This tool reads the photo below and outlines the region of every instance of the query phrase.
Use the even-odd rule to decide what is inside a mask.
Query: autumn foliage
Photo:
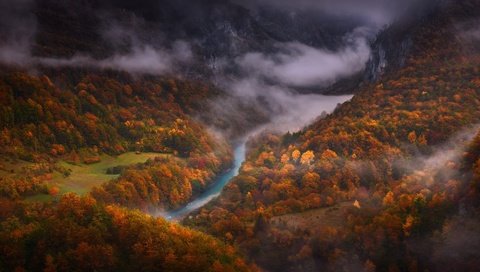
[[[469,140],[454,137],[458,132],[471,130],[480,120],[479,53],[469,41],[464,40],[451,30],[459,18],[464,19],[478,11],[478,4],[471,1],[467,4],[456,6],[435,17],[414,31],[412,52],[404,68],[386,76],[378,83],[364,85],[352,100],[338,107],[335,112],[298,133],[281,136],[267,133],[250,142],[250,153],[239,174],[216,202],[202,209],[191,219],[186,219],[185,223],[220,237],[230,234],[243,251],[260,265],[273,271],[419,271],[428,270],[443,271],[440,264],[450,267],[458,266],[469,270],[476,262],[474,257],[445,264],[439,260],[442,253],[434,247],[442,239],[432,235],[439,230],[449,234],[450,217],[454,215],[467,193],[478,196],[478,187],[475,182],[468,190],[470,179],[461,175],[462,151]],[[469,154],[474,180],[477,175],[478,153]],[[422,240],[421,253],[415,245]],[[457,156],[447,157],[450,149]],[[422,252],[435,252],[435,256],[426,254]],[[464,8],[471,5],[477,8]]]
[[[0,228],[0,263],[2,270],[11,271],[17,270],[40,271],[203,271],[250,271],[251,269],[237,254],[234,248],[204,234],[173,224],[168,223],[162,219],[156,219],[136,211],[129,211],[121,207],[99,205],[93,198],[76,196],[71,193],[62,197],[57,205],[47,204],[22,204],[13,209],[6,210],[10,202],[2,199],[2,210]]]

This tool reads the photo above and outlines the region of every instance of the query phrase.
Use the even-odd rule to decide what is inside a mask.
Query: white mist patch
[[[27,65],[30,59],[30,52],[36,30],[36,17],[30,12],[33,4],[33,0],[19,0],[17,1],[0,1],[0,62],[12,65]]]
[[[466,128],[454,135],[443,144],[435,147],[435,152],[429,156],[419,155],[401,163],[397,166],[407,172],[410,172],[409,177],[405,182],[417,182],[427,189],[437,185],[440,182],[447,182],[459,175],[459,165],[461,165],[462,160],[469,143],[474,139],[480,127],[479,125],[474,125],[474,126]]]
[[[430,169],[440,169],[444,167],[448,163],[452,161],[457,161],[463,154],[468,146],[464,144],[469,143],[474,139],[480,128],[480,125],[475,125],[470,128],[467,128],[459,132],[454,135],[444,144],[436,149],[436,152],[430,156],[426,157],[420,158],[423,162],[424,167]]]
[[[273,119],[273,121],[268,125],[269,129],[273,129],[281,132],[296,131],[303,129],[306,126],[312,123],[320,117],[332,112],[338,105],[350,100],[354,95],[329,96],[314,94],[303,95],[287,93],[279,93],[279,99],[286,100],[283,106],[285,107],[285,113],[281,114]]]
[[[323,49],[319,49],[297,42],[292,42],[277,44],[278,51],[272,54],[268,54],[256,52],[246,54],[236,60],[237,65],[245,72],[255,77],[261,77],[287,86],[296,87],[305,87],[320,86],[325,87],[332,84],[339,79],[350,76],[362,71],[370,57],[370,47],[367,40],[367,30],[363,28],[357,30],[346,38],[349,45],[334,52]]]
[[[345,46],[335,51],[312,47],[298,42],[293,42],[277,44],[277,51],[273,53],[250,52],[234,60],[233,64],[243,72],[241,77],[227,77],[220,74],[217,79],[219,87],[229,91],[230,95],[227,100],[223,98],[216,102],[214,107],[218,115],[227,118],[236,118],[248,115],[237,105],[239,101],[245,101],[262,116],[268,116],[269,123],[256,130],[268,129],[281,133],[300,130],[314,121],[325,112],[331,112],[340,104],[352,98],[352,95],[332,96],[327,96],[319,94],[304,94],[297,92],[294,88],[326,87],[341,79],[353,75],[362,71],[370,57],[371,53],[368,41],[377,31],[372,28],[360,27],[344,37]]]
[[[78,55],[68,59],[54,58],[40,58],[35,60],[40,64],[55,67],[89,67],[103,69],[110,69],[121,70],[136,74],[146,74],[161,75],[173,71],[175,65],[188,63],[192,58],[193,54],[189,45],[186,42],[178,41],[173,44],[172,49],[155,49],[151,46],[147,45],[133,48],[130,53],[115,55],[106,59],[96,60],[89,56],[82,55]]]
[[[453,162],[457,162],[461,160],[461,158],[468,147],[464,144],[472,142],[474,138],[477,134],[479,129],[480,129],[480,125],[475,125],[470,128],[465,129],[459,132],[454,135],[444,144],[436,149],[436,151],[433,155],[426,157],[420,158],[425,169],[432,169],[438,171],[444,169],[449,163]]]
[[[28,63],[30,59],[29,54],[29,50],[30,49],[23,47],[22,43],[17,45],[14,43],[12,44],[0,45],[0,62],[10,65],[15,65],[22,66]]]
[[[30,67],[38,65],[50,67],[79,67],[117,70],[129,72],[135,74],[143,74],[162,75],[177,71],[177,66],[189,64],[193,58],[193,54],[190,44],[181,40],[152,45],[144,43],[137,35],[136,23],[131,26],[122,26],[114,20],[110,19],[108,15],[102,14],[97,15],[104,21],[105,26],[101,34],[105,41],[111,42],[114,46],[130,44],[128,53],[117,53],[125,50],[115,50],[110,57],[103,59],[98,59],[86,54],[77,54],[70,58],[42,57],[33,57],[31,51],[36,32],[37,20],[33,12],[34,0],[20,0],[13,3],[6,3],[9,1],[0,1],[0,47],[0,62],[10,65],[16,65],[24,67]],[[132,22],[142,21],[137,18]],[[162,48],[163,44],[168,45]]]
[[[231,89],[239,99],[244,99],[258,96],[264,97],[263,101],[269,105],[260,103],[259,107],[263,107],[267,109],[271,118],[269,123],[257,129],[257,131],[266,129],[282,133],[290,131],[297,131],[302,129],[309,124],[313,122],[320,116],[327,113],[331,113],[337,106],[351,99],[354,95],[347,95],[329,96],[318,94],[300,94],[291,89],[274,85],[268,85],[257,79],[253,78],[247,78],[230,83]]]
[[[461,23],[456,24],[455,26],[457,35],[461,38],[468,41],[475,42],[479,42],[480,40],[480,20],[478,19],[473,19],[471,20],[465,21]]]
[[[403,16],[416,6],[426,2],[435,2],[431,0],[405,0],[401,1],[395,0],[298,0],[294,1],[288,0],[233,0],[233,2],[240,4],[252,9],[259,8],[277,8],[292,11],[312,10],[343,17],[355,17],[362,18],[366,21],[377,25],[382,26],[392,23],[397,18]]]

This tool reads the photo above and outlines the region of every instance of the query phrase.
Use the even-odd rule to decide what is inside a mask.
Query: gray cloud
[[[290,11],[316,10],[334,15],[350,17],[352,16],[362,18],[369,22],[379,25],[379,26],[391,23],[395,19],[403,16],[418,5],[431,2],[436,2],[436,0],[405,0],[401,1],[393,0],[298,0],[294,1],[288,0],[232,0],[249,8],[271,8],[271,7],[283,9]]]
[[[352,98],[352,95],[328,96],[317,94],[300,94],[290,89],[276,85],[268,85],[255,78],[245,78],[230,83],[230,87],[233,92],[244,99],[255,97],[262,97],[267,98],[260,101],[268,101],[268,106],[265,102],[261,102],[258,106],[263,107],[269,111],[270,122],[256,129],[256,132],[267,130],[283,133],[290,131],[298,131],[314,121],[323,114],[332,112],[338,105]]]
[[[31,46],[36,32],[36,18],[31,12],[34,3],[30,0],[19,0],[17,1],[0,1],[0,36],[2,37],[0,40],[0,62],[16,65],[23,65],[29,62]]]
[[[459,37],[467,41],[473,42],[477,42],[480,41],[480,20],[476,19],[472,19],[474,20],[470,20],[460,23],[456,24],[455,27],[456,33],[458,33]]]
[[[480,223],[478,219],[465,216],[457,216],[447,221],[443,227],[442,231],[435,236],[433,241],[435,244],[431,257],[438,271],[444,271],[457,269],[459,271],[468,271],[479,267],[480,263],[480,236],[478,231],[480,227]]]
[[[113,55],[107,58],[101,59],[96,59],[91,56],[83,54],[78,54],[69,59],[61,58],[41,58],[35,59],[36,63],[47,66],[60,67],[89,67],[99,69],[109,69],[126,71],[135,74],[144,74],[161,75],[177,71],[178,66],[187,64],[193,59],[193,53],[190,44],[185,41],[180,40],[172,42],[166,42],[159,36],[147,43],[141,35],[145,35],[145,20],[131,13],[129,18],[123,21],[119,20],[107,11],[104,12],[98,12],[97,16],[102,19],[102,26],[99,31],[104,41],[110,44],[114,49]]]
[[[122,54],[117,54],[109,58],[98,60],[86,55],[78,55],[68,59],[54,58],[41,58],[35,60],[42,65],[57,67],[89,67],[103,69],[116,69],[126,71],[132,73],[150,74],[159,75],[171,72],[175,70],[177,65],[187,63],[192,59],[193,55],[189,44],[183,41],[178,41],[173,43],[172,48],[168,49],[156,49],[148,45],[141,45],[133,47],[130,53]]]
[[[237,64],[245,71],[254,76],[263,77],[289,86],[296,87],[327,86],[333,83],[338,79],[350,76],[363,70],[370,56],[370,48],[365,33],[369,33],[363,28],[357,30],[346,38],[349,45],[334,52],[323,49],[314,48],[298,42],[293,42],[277,44],[278,52],[273,54],[267,54],[256,52],[247,54],[241,57],[236,60]]]
[[[253,134],[263,130],[272,130],[276,132],[298,131],[314,121],[323,113],[333,111],[338,104],[349,100],[353,96],[327,96],[319,94],[300,94],[295,88],[326,87],[334,83],[338,80],[355,74],[362,71],[370,56],[370,49],[368,41],[374,35],[375,30],[367,28],[359,28],[345,37],[345,46],[335,51],[331,51],[321,48],[315,48],[298,42],[278,43],[276,51],[271,53],[251,52],[232,60],[223,59],[217,63],[220,73],[217,77],[217,83],[221,89],[228,90],[229,96],[213,102],[210,110],[218,117],[233,121],[241,127],[248,127],[244,120],[248,120],[261,126],[256,128]],[[230,67],[233,66],[238,68],[243,72],[235,76],[222,74],[223,67]],[[246,112],[243,104],[246,100],[250,108],[255,109],[255,112]],[[232,123],[227,120],[220,123]]]
[[[107,14],[98,14],[104,25],[100,32],[105,41],[110,42],[116,50],[112,56],[104,59],[97,59],[85,54],[78,54],[70,58],[55,58],[33,57],[31,51],[35,36],[37,23],[36,18],[32,11],[34,7],[34,0],[20,0],[13,3],[6,3],[9,1],[0,1],[0,33],[3,38],[0,42],[0,62],[11,65],[16,65],[30,68],[37,65],[53,67],[87,67],[101,69],[115,69],[135,73],[160,75],[177,71],[178,66],[187,64],[194,58],[190,45],[184,41],[169,42],[167,46],[161,48],[162,41],[156,39],[157,45],[143,43],[137,33],[141,31],[141,18],[135,18],[130,21],[131,25],[121,24]]]

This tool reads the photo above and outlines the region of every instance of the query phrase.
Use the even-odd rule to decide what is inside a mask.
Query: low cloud
[[[212,103],[207,114],[201,118],[211,120],[210,116],[221,119],[218,123],[222,125],[219,129],[225,131],[228,136],[238,134],[238,128],[243,128],[246,134],[245,128],[256,128],[249,134],[254,134],[264,130],[268,130],[283,133],[289,131],[298,131],[314,121],[324,113],[328,113],[334,110],[339,104],[351,99],[352,95],[336,96],[327,96],[319,94],[303,94],[298,92],[297,88],[320,88],[329,86],[338,80],[355,74],[363,70],[370,56],[370,49],[368,41],[375,31],[365,28],[359,28],[344,38],[345,46],[334,52],[321,48],[316,48],[297,42],[279,43],[273,53],[251,52],[232,60],[224,59],[219,62],[219,73],[216,80],[218,86],[228,92],[228,96],[220,98]],[[236,67],[241,72],[234,75],[230,74],[226,75],[221,72],[226,67]]]
[[[461,38],[467,41],[472,42],[479,42],[480,40],[480,20],[476,19],[472,19],[474,20],[469,20],[458,24],[455,26],[455,30],[457,34]]]
[[[269,54],[256,52],[249,53],[237,59],[236,62],[241,68],[245,72],[251,76],[264,78],[287,86],[296,87],[325,87],[332,84],[339,79],[350,76],[362,71],[370,56],[370,47],[367,40],[367,30],[363,28],[357,30],[346,37],[347,45],[335,52],[316,48],[297,42],[292,42],[277,44],[277,52]]]
[[[110,57],[99,59],[87,54],[77,54],[70,58],[38,57],[32,56],[31,50],[35,39],[37,20],[33,12],[35,5],[34,0],[21,0],[11,3],[0,1],[0,33],[2,37],[0,44],[0,62],[10,65],[16,65],[21,67],[32,68],[36,66],[59,67],[85,67],[99,69],[109,69],[125,71],[136,74],[146,74],[161,75],[178,71],[180,66],[189,64],[193,57],[193,53],[190,44],[182,40],[167,43],[155,38],[151,44],[143,42],[138,33],[142,32],[142,19],[135,17],[123,24],[116,20],[108,14],[100,12],[97,16],[102,19],[103,26],[99,31],[105,42],[110,43],[114,49]],[[162,48],[161,44],[168,44]]]
[[[17,1],[0,1],[0,37],[2,37],[0,41],[0,62],[13,65],[23,65],[29,62],[31,48],[36,30],[36,18],[31,11],[34,3],[30,0],[19,0]]]
[[[235,2],[250,8],[277,8],[291,11],[314,10],[338,16],[363,18],[367,22],[374,24],[378,26],[383,26],[391,23],[395,20],[404,16],[413,11],[418,10],[424,5],[429,5],[440,1],[434,0],[406,0],[402,1],[392,0],[299,0],[295,1],[287,0],[232,0]]]
[[[434,249],[431,256],[436,268],[440,271],[454,270],[461,271],[472,271],[478,268],[480,264],[480,236],[478,231],[480,227],[480,223],[478,219],[465,216],[456,216],[448,221],[443,227],[442,232],[437,234],[434,238],[433,242],[435,243]]]
[[[429,169],[435,169],[440,170],[444,168],[449,162],[457,162],[461,161],[465,151],[468,146],[465,146],[465,143],[470,143],[474,138],[477,134],[480,128],[480,125],[477,124],[463,130],[454,134],[446,143],[436,149],[436,150],[431,156],[420,158],[423,162],[423,167]]]
[[[108,12],[98,12],[97,16],[102,19],[102,25],[99,32],[105,42],[113,48],[113,52],[112,56],[102,59],[93,58],[92,56],[83,54],[78,54],[70,58],[38,58],[34,60],[37,64],[54,67],[86,67],[98,69],[105,69],[120,70],[135,74],[143,74],[162,75],[179,71],[180,66],[188,64],[193,58],[193,53],[190,44],[185,41],[180,40],[172,42],[167,42],[157,33],[155,37],[149,37],[151,42],[145,42],[146,28],[144,19],[130,13],[131,18],[120,20]]]
[[[317,94],[300,94],[291,89],[275,85],[268,85],[257,79],[253,78],[245,78],[230,83],[230,87],[234,94],[242,99],[251,99],[257,96],[258,107],[262,107],[267,112],[270,119],[269,123],[257,128],[257,132],[263,130],[269,130],[283,133],[289,131],[296,131],[300,130],[317,119],[321,114],[332,112],[339,104],[351,99],[353,95],[328,96]]]
[[[465,152],[468,147],[466,144],[471,142],[477,134],[480,127],[478,124],[466,128],[453,135],[444,143],[438,146],[434,146],[431,154],[425,155],[419,152],[414,156],[396,161],[394,164],[395,171],[400,170],[401,173],[405,173],[411,181],[419,182],[423,188],[430,188],[438,185],[438,183],[444,183],[453,179],[457,179],[460,174],[459,170],[462,163]],[[409,144],[405,144],[404,148],[410,149],[411,153],[415,151],[416,147]]]
[[[36,59],[38,64],[56,67],[88,67],[100,69],[114,69],[121,70],[136,74],[150,74],[159,75],[171,72],[175,70],[176,66],[188,63],[192,59],[193,54],[189,44],[183,41],[178,41],[173,44],[171,49],[155,49],[151,46],[147,45],[132,48],[131,52],[126,54],[117,54],[109,58],[98,60],[86,55],[78,55],[68,59],[54,58],[42,58]]]

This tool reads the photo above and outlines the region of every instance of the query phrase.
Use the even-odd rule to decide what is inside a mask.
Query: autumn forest
[[[479,271],[480,261],[480,0],[369,1],[331,0],[276,1],[264,0],[143,0],[134,2],[106,0],[0,0],[0,271],[344,271],[363,272],[386,271]]]

